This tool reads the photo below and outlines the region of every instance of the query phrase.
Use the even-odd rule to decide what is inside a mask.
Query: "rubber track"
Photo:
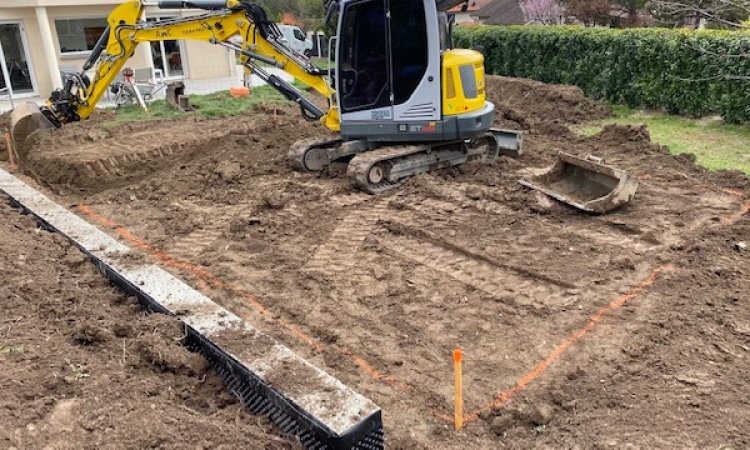
[[[308,150],[320,146],[329,146],[337,142],[343,142],[339,139],[323,138],[309,138],[295,142],[290,148],[287,154],[287,158],[292,167],[296,170],[304,172],[311,172],[305,167],[304,157]]]
[[[354,180],[358,187],[371,194],[378,194],[400,186],[401,182],[392,183],[385,181],[378,185],[373,185],[369,182],[368,177],[369,170],[376,164],[380,162],[413,155],[422,152],[429,147],[414,145],[406,146],[393,146],[385,147],[362,153],[356,156],[351,160],[347,169],[347,176]]]

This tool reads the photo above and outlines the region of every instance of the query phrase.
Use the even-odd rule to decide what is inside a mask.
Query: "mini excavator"
[[[205,41],[236,51],[243,65],[299,107],[304,118],[321,123],[339,135],[334,138],[303,140],[292,145],[287,155],[293,167],[306,172],[321,172],[334,163],[346,163],[346,174],[364,191],[375,194],[395,188],[411,176],[444,167],[458,166],[470,161],[490,163],[502,155],[519,156],[522,145],[521,132],[494,129],[495,106],[486,99],[483,55],[477,51],[452,48],[451,23],[447,11],[467,0],[325,0],[328,22],[335,20],[337,35],[331,39],[331,69],[320,69],[307,57],[291,48],[277,25],[270,21],[262,7],[247,0],[130,0],[116,7],[108,18],[108,25],[79,74],[67,75],[63,89],[55,90],[42,108],[30,103],[20,106],[11,113],[11,136],[18,147],[36,135],[89,117],[103,95],[140,43],[164,40],[196,40]],[[267,66],[279,68],[327,98],[328,107],[325,112],[292,84],[273,74]],[[185,17],[154,21],[143,21],[145,7],[154,4],[163,9],[197,9],[205,12]]]

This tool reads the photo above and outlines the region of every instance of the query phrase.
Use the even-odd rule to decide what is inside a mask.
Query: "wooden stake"
[[[14,154],[14,150],[12,146],[12,141],[11,137],[10,132],[6,132],[5,134],[5,138],[6,148],[7,148],[10,167],[11,171],[16,169],[16,164]]]
[[[463,397],[462,392],[463,388],[462,375],[462,360],[463,354],[461,350],[457,348],[453,351],[454,373],[454,398],[455,402],[454,413],[454,422],[455,430],[458,431],[462,429],[463,425]]]

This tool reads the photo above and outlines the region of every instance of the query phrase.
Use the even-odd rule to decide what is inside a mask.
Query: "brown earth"
[[[110,286],[85,256],[58,236],[39,229],[32,219],[22,216],[3,199],[0,205],[0,296],[2,308],[0,341],[0,449],[50,448],[59,449],[131,448],[299,448],[293,442],[276,435],[265,419],[252,416],[226,391],[221,380],[200,355],[191,353],[179,344],[183,332],[175,320],[162,315],[145,315],[134,298],[127,298]]]
[[[738,172],[711,173],[697,166],[689,155],[673,156],[650,140],[646,128],[611,126],[595,137],[578,137],[568,126],[608,115],[608,109],[589,100],[576,88],[503,78],[489,78],[487,91],[499,110],[496,126],[526,130],[526,153],[518,159],[502,158],[490,166],[473,165],[417,177],[388,195],[370,196],[358,192],[338,171],[318,176],[292,172],[284,158],[289,145],[299,139],[323,134],[320,127],[300,120],[293,111],[275,118],[261,113],[246,117],[128,125],[104,132],[78,124],[48,139],[33,155],[29,168],[67,206],[84,203],[174,257],[203,267],[233,287],[219,291],[191,272],[177,271],[200,289],[382,406],[391,448],[670,447],[750,446],[747,378],[750,373],[750,256],[740,243],[750,241],[748,217],[737,216],[732,227],[721,219],[736,214],[750,194],[747,177]],[[582,156],[595,154],[641,178],[641,188],[632,204],[607,216],[587,216],[520,187],[517,180],[551,164],[560,150]],[[654,269],[670,263],[676,268],[606,317],[506,403],[492,402],[589,321],[591,315],[647,279]],[[480,415],[459,434],[441,416],[452,414],[452,349],[457,346],[464,349],[466,410]],[[237,292],[252,292],[272,314],[261,315]],[[72,147],[68,137],[84,136]]]

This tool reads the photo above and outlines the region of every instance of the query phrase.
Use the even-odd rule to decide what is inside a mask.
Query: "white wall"
[[[53,38],[53,46],[61,69],[71,66],[81,68],[88,57],[88,52],[69,54],[62,54],[55,24],[55,19],[106,18],[117,5],[121,4],[124,0],[0,0],[0,22],[20,22],[24,29],[29,51],[29,60],[33,75],[37,94],[46,97],[52,91],[52,79],[47,69],[46,57],[34,6],[46,6]],[[183,46],[183,62],[188,77],[199,79],[233,75],[233,63],[226,49],[204,42],[186,41]],[[126,65],[135,69],[147,68],[153,66],[148,45],[141,44]],[[153,6],[146,9],[146,15],[169,15]]]

